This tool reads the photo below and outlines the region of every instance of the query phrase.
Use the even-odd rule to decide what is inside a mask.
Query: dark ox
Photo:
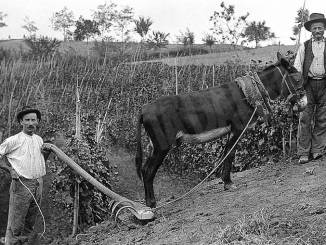
[[[153,186],[153,181],[156,173],[172,145],[178,144],[177,139],[181,139],[181,142],[206,142],[226,134],[232,132],[231,136],[226,146],[225,153],[229,150],[238,138],[253,113],[254,108],[247,103],[243,93],[236,83],[231,82],[217,87],[213,87],[206,90],[180,95],[161,97],[154,102],[143,106],[138,122],[137,131],[137,150],[135,162],[136,162],[137,173],[144,183],[146,205],[150,207],[155,207],[156,203]],[[274,64],[265,68],[258,75],[269,95],[272,100],[280,96],[286,98],[296,98],[296,92],[300,85],[301,80],[300,75],[294,67],[283,57],[277,52],[278,61]],[[235,155],[235,149],[233,149],[224,162],[221,177],[224,183],[224,189],[227,190],[235,187],[232,182],[230,174],[231,168]],[[153,145],[153,150],[151,154],[147,159],[145,165],[142,164],[141,128],[142,124],[150,139]],[[254,118],[256,120],[258,116],[256,114]]]

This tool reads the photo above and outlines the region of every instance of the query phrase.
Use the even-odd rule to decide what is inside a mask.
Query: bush
[[[15,56],[15,53],[14,55],[13,51],[0,47],[0,63],[3,60],[8,60]]]
[[[60,45],[61,43],[62,42],[58,40],[54,38],[54,39],[48,38],[50,37],[44,37],[44,36],[37,38],[36,36],[32,36],[26,39],[25,40],[26,45],[27,44],[30,49],[30,54],[33,56],[39,56],[46,57],[49,55],[53,54]]]
[[[56,203],[67,209],[72,213],[73,207],[73,202],[76,184],[76,181],[80,183],[80,189],[79,193],[80,197],[80,207],[79,214],[80,218],[79,222],[81,230],[82,228],[102,222],[107,215],[108,210],[108,206],[110,199],[81,177],[76,175],[74,171],[70,167],[65,164],[57,163],[53,165],[51,170],[56,173],[52,186],[52,192]],[[82,138],[78,140],[75,136],[73,131],[66,131],[65,136],[65,153],[87,172],[104,185],[109,188],[115,183],[117,172],[115,168],[109,161],[107,157],[105,145],[95,143],[95,128],[93,123],[86,121],[93,117],[84,116],[82,123]]]
[[[201,47],[197,47],[193,46],[195,47],[183,47],[179,49],[162,51],[149,51],[145,52],[141,58],[144,60],[157,59],[163,58],[166,57],[177,57],[194,55],[207,54],[210,52],[206,49]]]

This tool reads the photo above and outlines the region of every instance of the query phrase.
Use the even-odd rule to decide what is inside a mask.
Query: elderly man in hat
[[[11,173],[12,179],[10,190],[10,195],[8,219],[5,241],[5,245],[20,244],[35,244],[34,240],[37,235],[33,230],[38,212],[38,206],[41,199],[43,182],[42,178],[46,173],[45,162],[50,153],[51,145],[43,142],[42,138],[35,134],[37,126],[41,119],[41,114],[39,110],[26,106],[17,115],[17,120],[22,127],[21,132],[6,139],[0,146],[0,158],[6,157],[10,165],[9,169]]]
[[[306,163],[310,160],[320,158],[323,154],[326,141],[326,73],[326,51],[324,33],[326,25],[326,20],[323,14],[317,13],[312,13],[310,16],[308,21],[304,23],[304,27],[311,32],[312,37],[299,47],[294,65],[298,71],[302,72],[307,99],[307,106],[300,116],[298,132],[298,147],[299,163],[302,164]]]

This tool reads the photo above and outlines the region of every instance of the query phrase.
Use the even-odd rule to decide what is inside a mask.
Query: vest
[[[312,51],[312,39],[310,39],[305,42],[304,41],[305,50],[303,67],[303,71],[302,73],[304,81],[304,85],[307,84],[308,77],[308,73],[314,57],[314,55]],[[324,66],[326,72],[326,44],[325,42],[324,55]]]

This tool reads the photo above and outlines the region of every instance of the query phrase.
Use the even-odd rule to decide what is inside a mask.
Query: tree
[[[191,46],[195,43],[194,42],[195,37],[194,32],[192,32],[187,28],[186,32],[183,33],[181,32],[180,36],[177,37],[177,41],[180,43],[181,43],[185,46]]]
[[[258,47],[259,42],[262,41],[267,40],[271,38],[275,38],[275,34],[272,32],[270,32],[270,27],[267,27],[265,21],[260,22],[253,21],[247,26],[243,35],[249,42],[255,41],[256,47]]]
[[[293,34],[295,37],[290,38],[293,40],[297,40],[298,45],[300,42],[300,38],[301,30],[303,26],[304,23],[308,20],[309,16],[309,11],[303,7],[304,8],[300,8],[297,12],[297,16],[295,18],[295,23],[296,23],[293,27]]]
[[[74,15],[72,11],[69,11],[67,7],[63,7],[65,8],[58,12],[55,12],[52,18],[50,19],[54,30],[59,31],[63,31],[64,41],[68,40],[67,39],[67,32],[69,29],[69,28],[73,26],[75,22],[74,19]]]
[[[106,4],[100,5],[98,6],[96,11],[94,11],[92,15],[94,20],[94,21],[98,23],[98,27],[102,35],[107,34],[109,34],[110,36],[111,28],[113,25],[117,15],[117,11],[116,9],[117,5],[114,3],[109,3],[111,4],[104,3]]]
[[[35,32],[39,29],[36,26],[34,21],[30,20],[28,16],[24,16],[26,17],[22,20],[26,23],[21,27],[24,29],[29,33],[29,36],[31,36],[35,35]]]
[[[7,25],[4,21],[5,17],[7,17],[7,14],[4,13],[0,11],[0,28],[3,27],[7,26]]]
[[[142,42],[144,38],[145,38],[150,28],[150,27],[153,23],[153,21],[149,18],[139,17],[139,19],[134,21],[135,25],[135,32],[136,32],[140,35],[141,39]]]
[[[115,27],[117,31],[117,36],[120,37],[120,41],[122,42],[126,42],[128,41],[130,37],[129,34],[131,30],[129,27],[132,22],[134,13],[132,8],[127,6],[128,7],[126,7],[119,11],[117,13],[115,21]]]
[[[235,13],[235,9],[233,5],[226,6],[223,1],[220,5],[221,11],[214,11],[213,15],[210,17],[210,21],[213,22],[213,27],[211,29],[217,38],[216,40],[221,43],[228,43],[234,46],[238,44],[244,30],[247,25],[246,20],[250,13],[237,17],[236,17]]]
[[[88,44],[88,39],[96,35],[100,35],[101,34],[98,27],[98,23],[94,20],[84,19],[81,15],[78,21],[76,21],[76,28],[73,35],[75,40],[78,41],[82,41],[86,39]]]
[[[210,51],[212,51],[212,46],[215,44],[216,40],[213,35],[209,34],[206,34],[204,38],[202,40],[208,47],[209,45]]]
[[[182,33],[181,31],[181,35],[177,37],[177,41],[180,43],[181,43],[186,47],[188,47],[189,54],[190,56],[192,52],[191,51],[193,50],[191,50],[194,43],[195,37],[194,32],[192,32],[187,28],[186,32]]]
[[[166,34],[166,33],[158,31],[153,31],[152,33],[146,41],[147,45],[148,43],[149,48],[153,48],[156,49],[165,47],[169,43],[167,39],[169,35],[169,33]]]

